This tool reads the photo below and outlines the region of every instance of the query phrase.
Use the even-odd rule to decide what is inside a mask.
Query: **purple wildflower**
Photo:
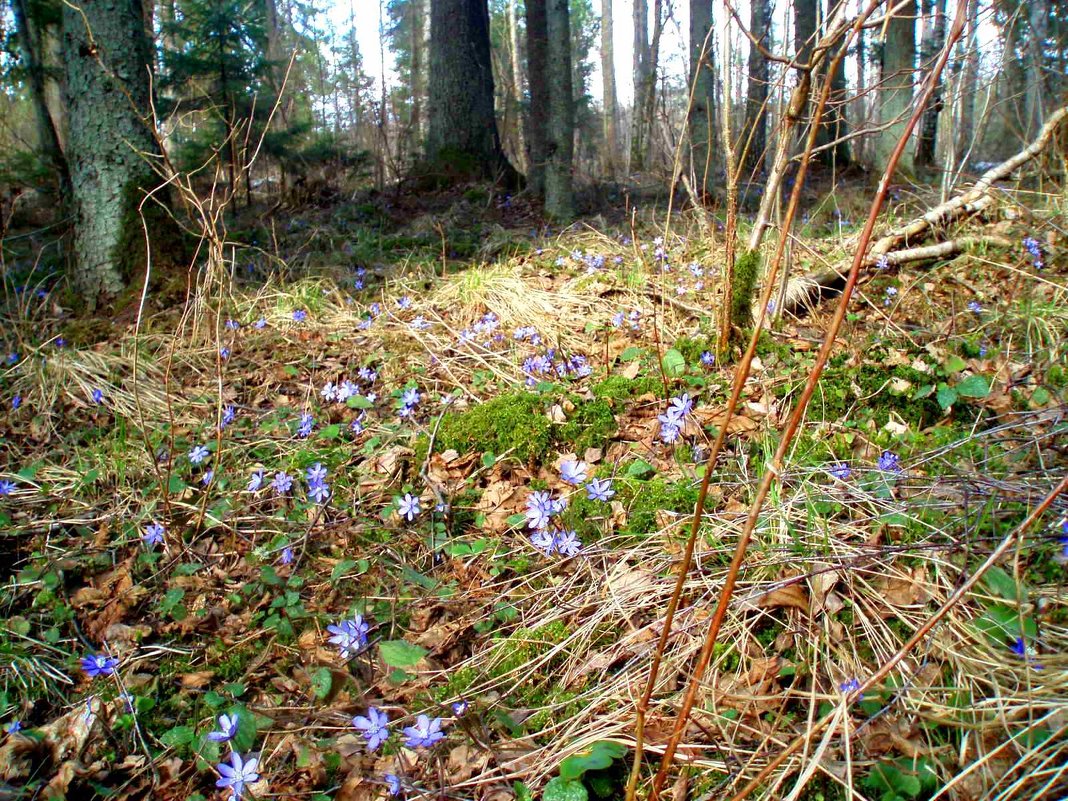
[[[367,741],[367,750],[374,753],[390,736],[388,725],[389,719],[387,714],[374,707],[369,707],[366,716],[355,716],[352,720],[352,724],[356,729],[360,730]]]
[[[415,726],[405,727],[403,731],[407,739],[405,745],[410,748],[430,748],[445,737],[441,729],[441,718],[431,718],[424,714],[419,714]]]

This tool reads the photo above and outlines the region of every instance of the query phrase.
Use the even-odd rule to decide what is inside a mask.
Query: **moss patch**
[[[657,478],[647,481],[619,483],[619,498],[627,510],[628,516],[627,530],[633,534],[649,534],[658,530],[657,513],[662,510],[680,513],[693,512],[699,491],[699,485],[688,481],[673,483]]]
[[[524,392],[518,392],[499,397],[455,415],[445,415],[437,436],[442,450],[453,448],[462,454],[473,450],[492,451],[498,455],[510,450],[519,458],[528,462],[539,460],[547,454],[553,443],[552,425],[546,415],[542,397]]]

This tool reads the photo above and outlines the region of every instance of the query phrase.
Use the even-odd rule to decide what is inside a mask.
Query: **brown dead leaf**
[[[894,575],[880,578],[873,582],[879,597],[885,600],[889,606],[898,607],[911,606],[924,603],[929,599],[930,595],[927,589],[927,571],[925,565],[918,565],[912,568],[899,571]],[[887,608],[882,614],[886,617],[896,616],[896,611]]]
[[[726,409],[720,409],[703,408],[694,411],[693,418],[703,426],[713,426],[721,428],[726,419]],[[735,413],[732,417],[727,427],[728,433],[733,434],[749,432],[755,430],[759,427],[759,423],[749,415]]]
[[[621,375],[629,380],[635,379],[639,373],[641,368],[641,361],[636,359],[628,364],[621,372]]]
[[[214,675],[214,671],[210,670],[203,670],[189,673],[182,675],[180,679],[181,685],[184,689],[198,689],[207,686],[210,682]]]
[[[450,750],[446,765],[447,774],[452,783],[459,783],[485,770],[489,760],[489,756],[484,750],[478,749],[468,743],[464,743]]]
[[[773,589],[744,601],[741,608],[750,610],[760,608],[795,607],[808,612],[810,606],[808,596],[803,586],[798,583],[792,583],[786,586]]]

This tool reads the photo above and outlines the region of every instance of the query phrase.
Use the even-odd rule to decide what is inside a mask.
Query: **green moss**
[[[737,329],[748,329],[752,324],[752,312],[753,296],[760,270],[762,260],[759,251],[747,251],[738,257],[735,264],[730,313],[732,324]]]
[[[538,396],[525,392],[517,392],[496,398],[455,415],[446,415],[443,419],[437,435],[441,450],[454,449],[461,453],[473,451],[490,451],[499,454],[509,451],[526,462],[537,461],[548,453],[553,441],[552,425],[545,414],[544,401]]]
[[[693,512],[699,491],[699,485],[687,481],[672,483],[657,478],[647,481],[619,482],[619,498],[626,508],[628,516],[627,530],[634,534],[649,534],[658,530],[657,513],[661,510],[685,513]]]
[[[554,431],[554,439],[581,456],[588,447],[604,447],[618,429],[611,403],[605,399],[583,402],[572,395],[571,399],[576,405],[567,422]]]
[[[659,385],[655,377],[647,376],[630,379],[620,375],[613,375],[591,387],[591,392],[596,398],[613,401],[618,400],[626,400],[650,392],[655,392]]]
[[[921,399],[915,399],[912,394],[922,386],[932,383],[931,376],[904,365],[888,368],[880,364],[865,364],[858,367],[829,367],[824,373],[809,406],[809,412],[818,419],[840,422],[848,419],[858,423],[871,418],[880,429],[892,416],[901,419],[916,429],[922,429],[939,421],[944,415],[933,394]],[[893,379],[902,379],[912,386],[898,393],[893,386]],[[785,394],[786,386],[776,390],[780,395]]]
[[[688,365],[696,365],[700,363],[700,357],[703,352],[708,351],[715,353],[716,345],[714,338],[700,337],[694,338],[684,337],[675,340],[673,344],[674,349],[683,355]]]

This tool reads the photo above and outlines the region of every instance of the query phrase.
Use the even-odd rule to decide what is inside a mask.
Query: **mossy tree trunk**
[[[142,0],[86,0],[77,6],[63,6],[63,44],[69,129],[68,158],[71,176],[74,222],[72,283],[78,295],[90,307],[121,292],[134,276],[144,272],[146,264],[143,229],[137,208],[146,194],[160,183],[150,162],[160,154],[152,129],[144,116],[149,114],[151,49],[145,34]]]
[[[571,62],[571,42],[568,0],[549,0],[547,8],[549,116],[547,151],[548,158],[545,174],[545,211],[552,218],[563,222],[574,216],[572,176],[574,129],[574,107]]]
[[[506,172],[509,179],[516,174],[505,157],[502,149],[494,111],[494,91],[489,34],[489,14],[486,0],[432,0],[429,68],[427,158],[432,169],[443,169],[450,175],[495,178]]]

